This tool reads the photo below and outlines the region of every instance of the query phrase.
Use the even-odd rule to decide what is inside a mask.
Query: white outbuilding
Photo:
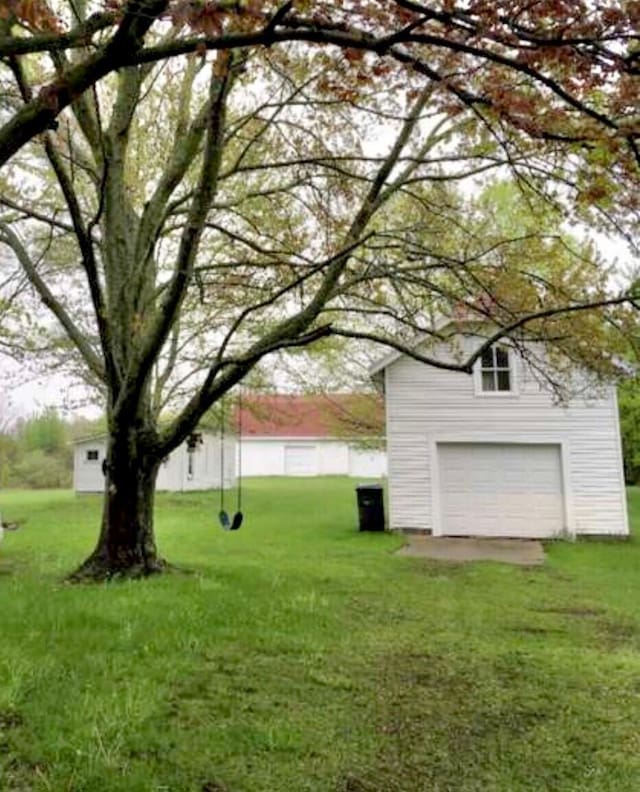
[[[391,529],[426,532],[438,536],[516,537],[543,538],[582,535],[627,535],[628,525],[616,391],[614,385],[590,386],[566,403],[559,403],[541,378],[507,339],[489,348],[476,363],[472,375],[431,367],[395,350],[376,364],[370,372],[383,385],[385,393],[389,499],[389,524]],[[426,349],[434,356],[461,355],[477,348],[481,338],[469,336],[468,328],[446,347]],[[575,374],[584,384],[590,380],[583,372]]]
[[[238,444],[239,466],[243,476],[299,476],[346,475],[361,478],[379,478],[386,475],[386,453],[384,449],[384,414],[382,402],[375,394],[248,394],[243,399],[242,409],[234,415],[234,425],[240,439]]]
[[[161,464],[158,474],[156,487],[158,491],[180,491],[219,489],[221,485],[225,489],[234,487],[236,482],[236,438],[225,436],[224,447],[219,436],[212,432],[204,430],[196,433],[197,437],[192,451],[186,442],[177,447]],[[74,443],[74,488],[77,493],[102,492],[104,488],[104,479],[103,466],[106,458],[107,440],[105,435],[80,439]]]

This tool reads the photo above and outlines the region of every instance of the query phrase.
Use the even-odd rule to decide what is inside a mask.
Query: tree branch
[[[223,53],[217,62],[212,65],[206,137],[204,156],[198,183],[183,232],[181,236],[174,275],[167,289],[167,294],[158,312],[158,317],[146,340],[144,348],[134,370],[130,371],[130,386],[125,394],[127,399],[136,398],[148,377],[154,362],[168,335],[182,303],[188,286],[192,279],[197,248],[205,226],[208,212],[216,192],[222,157],[223,139],[227,97],[233,80],[233,71],[229,56]]]
[[[634,304],[639,295],[624,294],[616,297],[601,300],[589,301],[545,309],[528,314],[500,327],[492,333],[461,363],[450,363],[418,352],[417,347],[428,339],[425,335],[410,345],[375,333],[341,328],[331,325],[329,335],[371,341],[399,352],[417,361],[435,368],[461,372],[471,374],[475,363],[486,351],[503,338],[508,337],[517,330],[537,320],[572,313],[624,304]],[[482,312],[476,307],[468,306],[478,314],[477,322],[495,322],[489,312]]]
[[[80,63],[70,67],[52,83],[42,89],[37,96],[26,103],[0,130],[0,166],[10,158],[27,142],[53,125],[58,114],[81,94],[109,73],[134,61],[136,53],[140,50],[145,35],[152,24],[166,9],[169,0],[128,0],[120,25],[108,44]]]
[[[341,250],[326,268],[322,281],[308,304],[294,315],[280,322],[251,347],[245,355],[231,361],[222,359],[220,354],[199,390],[189,401],[173,424],[164,431],[162,443],[164,448],[175,447],[178,438],[183,437],[187,427],[193,427],[218,396],[242,378],[264,356],[278,349],[310,343],[309,339],[317,333],[323,337],[331,333],[329,325],[315,330],[310,329],[331,297],[352,253],[353,246],[358,244],[368,224],[380,205],[380,196],[387,181],[420,119],[423,108],[432,89],[428,88],[423,91],[415,102],[388,154],[374,178],[348,230]],[[232,369],[221,378],[216,379],[223,366]],[[242,314],[236,322],[236,326],[244,319]],[[230,335],[226,335],[225,344],[229,343]]]
[[[60,33],[36,34],[29,37],[6,35],[0,37],[0,58],[18,56],[27,54],[60,52],[69,49],[84,48],[90,45],[92,37],[98,32],[113,26],[117,20],[117,14],[113,12],[95,13],[85,21],[66,33]]]
[[[102,382],[106,382],[106,373],[103,363],[90,345],[82,332],[75,324],[63,306],[51,291],[39,274],[22,242],[9,226],[4,223],[0,222],[0,240],[10,247],[18,259],[29,281],[36,290],[45,306],[50,310],[60,323],[69,337],[80,353],[93,374],[97,376]]]
[[[67,173],[49,135],[44,140],[45,151],[52,166],[70,213],[74,232],[80,251],[82,264],[85,272],[94,309],[106,368],[106,375],[115,379],[119,373],[114,365],[109,343],[110,332],[106,317],[104,301],[91,236],[84,224],[81,207],[77,198],[72,181]],[[16,58],[12,58],[9,65],[15,76],[20,91],[25,101],[30,101],[32,93],[21,64]],[[35,267],[31,269],[36,273]]]

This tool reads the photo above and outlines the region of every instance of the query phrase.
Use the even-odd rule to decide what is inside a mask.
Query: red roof
[[[271,395],[245,394],[242,399],[242,410],[235,409],[234,424],[243,436],[264,437],[376,437],[384,434],[384,411],[382,399],[374,394],[334,394],[308,395],[277,394]]]

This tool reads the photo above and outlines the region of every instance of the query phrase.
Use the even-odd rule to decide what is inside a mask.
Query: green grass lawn
[[[401,538],[357,532],[353,480],[254,480],[247,483],[245,524],[237,534],[218,529],[216,494],[160,495],[157,522],[160,549],[169,560],[193,571],[139,582],[80,587],[63,584],[63,577],[91,550],[98,526],[100,499],[63,492],[0,492],[0,511],[6,519],[28,519],[21,531],[6,534],[0,550],[0,788],[4,792],[221,792],[408,792],[629,791],[640,790],[640,545],[637,540],[552,544],[544,568],[527,569],[487,563],[456,566],[394,555]],[[630,491],[631,519],[640,522],[640,490]]]

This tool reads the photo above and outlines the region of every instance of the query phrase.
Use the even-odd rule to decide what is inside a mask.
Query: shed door
[[[447,443],[438,445],[441,530],[444,535],[504,537],[550,537],[562,532],[564,524],[564,509],[560,449],[560,445],[532,444]]]
[[[285,465],[285,474],[291,476],[313,476],[318,474],[317,465],[317,453],[316,446],[307,444],[297,444],[293,445],[286,445],[284,449]]]

